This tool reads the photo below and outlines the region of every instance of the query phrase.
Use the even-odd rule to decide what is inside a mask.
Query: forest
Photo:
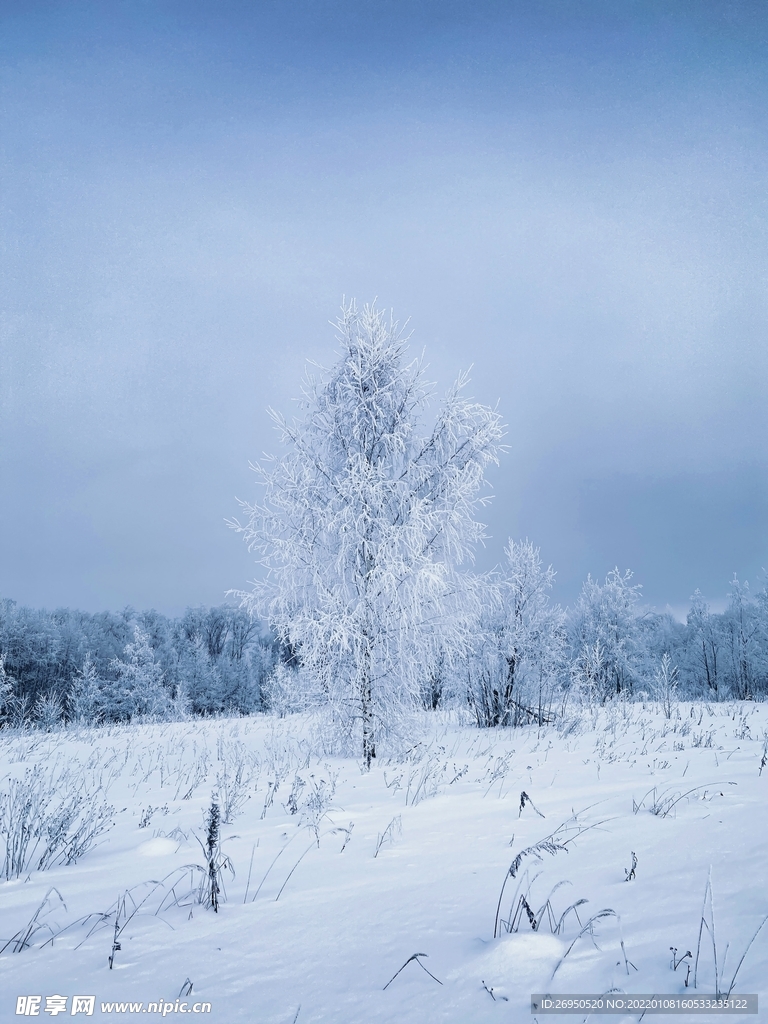
[[[711,701],[763,699],[768,691],[768,587],[751,594],[748,584],[733,578],[726,610],[715,614],[696,591],[686,621],[642,608],[641,589],[629,572],[611,571],[602,583],[588,578],[575,605],[564,610],[547,600],[555,573],[543,567],[538,550],[526,541],[508,545],[506,566],[487,585],[497,600],[484,610],[463,659],[437,658],[422,667],[421,702],[425,708],[469,707],[479,726],[510,725],[549,720],[571,699],[604,703],[612,698]],[[296,653],[245,610],[232,605],[190,609],[176,619],[151,611],[92,614],[68,609],[49,611],[26,608],[7,598],[0,603],[0,684],[2,725],[50,728],[67,721],[109,722],[271,712],[282,716],[321,698],[298,667]]]

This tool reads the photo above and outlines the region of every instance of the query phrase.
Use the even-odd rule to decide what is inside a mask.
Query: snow
[[[529,1022],[531,992],[624,992],[685,994],[686,961],[673,972],[670,947],[696,952],[705,889],[711,875],[719,969],[726,989],[752,935],[768,912],[765,876],[767,768],[761,772],[768,718],[765,704],[678,704],[668,721],[657,704],[615,703],[542,728],[477,730],[454,714],[424,715],[415,747],[377,760],[369,773],[358,762],[319,753],[311,721],[302,716],[225,719],[92,729],[69,727],[49,734],[0,732],[0,771],[3,777],[63,777],[62,787],[103,783],[115,824],[78,862],[0,882],[2,943],[25,927],[52,886],[58,891],[38,920],[51,928],[33,933],[29,948],[0,955],[0,1015],[13,1020],[18,995],[96,995],[95,1019],[132,1020],[135,1013],[100,1013],[101,1001],[175,1001],[188,978],[193,985],[188,1001],[211,1001],[212,1012],[194,1016],[211,1024],[317,1022]],[[232,820],[222,826],[222,853],[231,859],[236,875],[223,872],[226,895],[217,914],[187,895],[204,862],[202,815],[215,792],[228,794]],[[493,937],[499,891],[516,854],[553,834],[567,849],[525,858],[505,887],[501,919],[519,906],[518,883],[535,914],[550,899],[555,922],[577,900],[589,900],[567,914],[560,934],[553,934],[546,914],[535,932],[523,911],[518,931]],[[734,992],[759,992],[768,971],[768,926],[759,933],[741,966]],[[143,905],[124,930],[110,971],[115,904],[126,892]],[[714,992],[712,943],[705,930],[698,970],[698,993]],[[603,909],[614,911],[594,924],[594,940],[578,933],[589,918]],[[633,850],[637,857],[636,879],[626,880]]]
[[[180,843],[174,840],[167,838],[158,836],[139,845],[136,850],[137,854],[148,857],[152,857],[165,856],[176,853],[179,849]]]

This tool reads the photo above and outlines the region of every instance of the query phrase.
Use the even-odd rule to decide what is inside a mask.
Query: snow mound
[[[172,839],[164,837],[156,837],[139,845],[136,851],[138,855],[149,857],[165,856],[173,854],[178,850],[179,846],[178,842]]]
[[[485,949],[456,974],[481,982],[498,997],[510,996],[521,991],[537,991],[549,981],[553,970],[567,948],[567,943],[550,934],[529,932],[512,934],[488,943]]]

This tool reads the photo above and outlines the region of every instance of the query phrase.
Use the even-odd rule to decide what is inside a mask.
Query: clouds
[[[717,535],[715,550],[700,561],[675,555],[632,566],[654,600],[681,601],[721,562],[749,576],[764,562],[756,482],[765,471],[765,155],[765,14],[760,5],[564,4],[295,4],[136,4],[9,7],[3,34],[4,166],[1,380],[3,592],[34,604],[155,605],[171,610],[219,597],[255,571],[221,523],[251,486],[246,460],[274,447],[265,405],[290,410],[306,359],[333,358],[332,318],[343,295],[374,298],[413,318],[414,341],[443,385],[470,362],[478,399],[498,402],[510,426],[510,458],[497,475],[488,561],[495,562],[508,535],[531,535],[570,582],[655,550],[696,511]],[[730,474],[740,476],[744,514],[707,504]],[[649,513],[636,523],[621,502],[578,497],[627,491]]]

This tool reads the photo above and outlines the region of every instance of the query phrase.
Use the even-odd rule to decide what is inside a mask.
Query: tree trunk
[[[516,693],[519,658],[517,649],[513,649],[512,653],[505,658],[507,667],[503,701],[503,716],[500,724],[518,726],[522,723],[519,704]]]
[[[372,692],[372,664],[370,638],[365,636],[360,671],[360,704],[362,724],[362,747],[363,759],[366,769],[370,769],[372,760],[376,755],[375,747]]]

